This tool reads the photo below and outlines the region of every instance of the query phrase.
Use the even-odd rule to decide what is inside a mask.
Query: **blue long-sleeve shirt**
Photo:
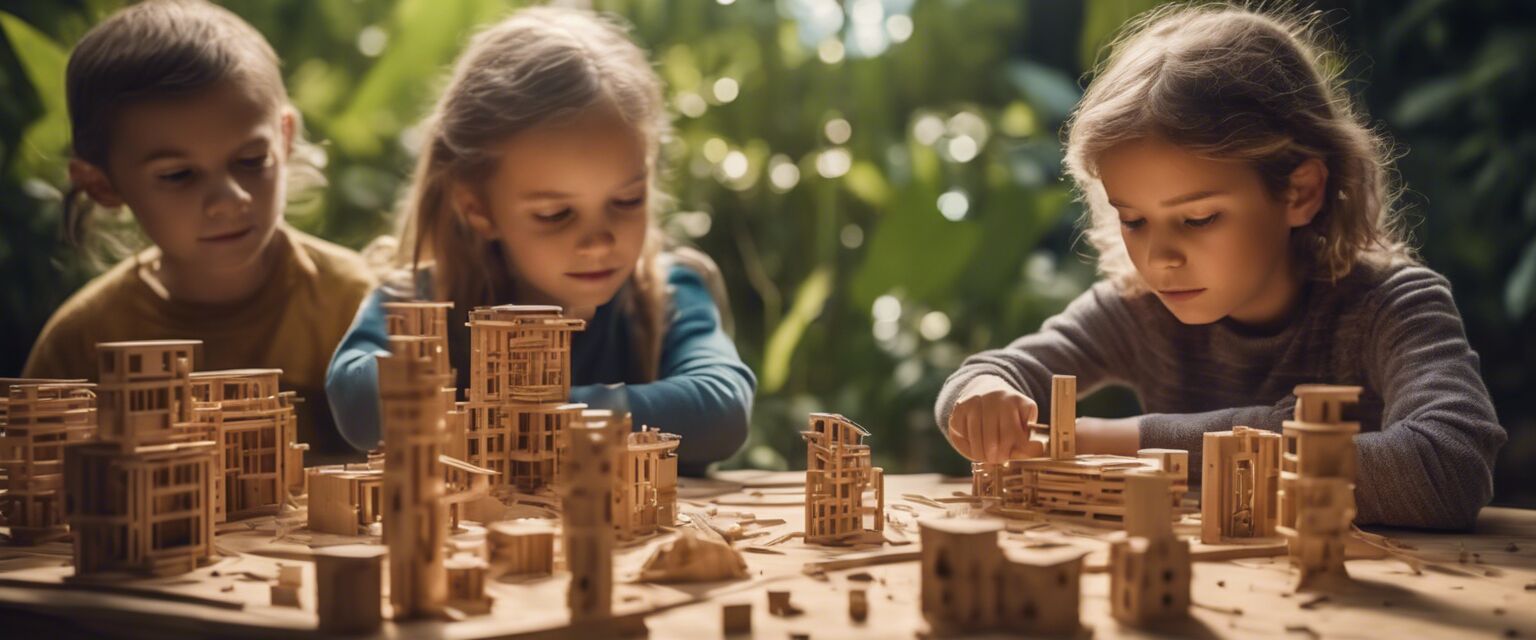
[[[682,437],[678,452],[681,473],[700,474],[708,464],[731,456],[745,441],[756,381],[721,326],[720,313],[700,274],[677,263],[669,269],[667,282],[670,298],[656,382],[628,385],[633,355],[627,314],[615,300],[599,307],[584,331],[573,334],[571,351],[572,381],[571,401],[585,403],[594,408],[629,409],[635,425],[655,427]],[[376,355],[389,352],[384,303],[399,299],[380,286],[363,302],[353,323],[330,362],[325,387],[340,435],[359,452],[375,449],[380,441],[380,411]],[[467,339],[453,340],[455,331],[450,333],[451,358],[459,372],[459,388],[467,387]]]

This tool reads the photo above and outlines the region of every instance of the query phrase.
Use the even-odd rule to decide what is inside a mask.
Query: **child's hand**
[[[1044,453],[1043,444],[1030,440],[1028,426],[1038,416],[1038,406],[1032,399],[1010,386],[1006,380],[993,375],[981,375],[969,381],[963,389],[949,418],[948,433],[950,441],[959,453],[974,461],[996,463],[1012,459],[1039,457]]]

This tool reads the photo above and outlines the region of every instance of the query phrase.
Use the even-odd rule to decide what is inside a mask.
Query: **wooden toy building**
[[[507,305],[474,309],[469,317],[471,362],[470,385],[464,405],[466,425],[465,459],[472,464],[497,472],[497,483],[519,492],[530,493],[548,488],[556,480],[563,433],[585,407],[567,402],[570,392],[570,341],[573,333],[586,327],[584,320],[563,318],[560,307]]]
[[[680,443],[680,437],[651,428],[630,432],[632,422],[627,414],[614,421],[622,430],[615,434],[625,444],[621,450],[615,481],[615,526],[617,535],[623,540],[656,532],[660,526],[672,526],[676,519],[677,481],[677,457],[675,451]]]
[[[1356,471],[1356,449],[1354,437],[1361,429],[1356,415],[1361,388],[1356,386],[1300,385],[1293,390],[1296,397],[1294,419],[1283,422],[1283,446],[1280,463],[1279,520],[1276,530],[1287,539],[1292,562],[1299,570],[1297,589],[1326,588],[1349,579],[1345,564],[1345,547],[1355,515],[1354,486]]]
[[[1230,431],[1205,433],[1203,437],[1201,510],[1202,514],[1201,540],[1209,545],[1237,539],[1274,537],[1278,514],[1278,494],[1281,434],[1239,426]]]
[[[1172,528],[1172,505],[1166,500],[1176,475],[1161,471],[1139,470],[1128,473],[1125,478],[1127,512],[1125,520],[1127,538],[1111,543],[1109,560],[1111,615],[1123,623],[1135,626],[1186,617],[1190,603],[1191,557],[1188,541],[1176,537]]]
[[[439,392],[447,382],[447,373],[439,372],[430,358],[419,355],[422,338],[391,336],[391,354],[377,356],[381,409],[381,429],[384,435],[385,462],[383,477],[383,534],[389,553],[390,598],[396,619],[442,615],[448,594],[444,564],[448,526],[444,466],[439,457],[446,437],[445,408]]]
[[[1165,471],[1174,475],[1168,498],[1170,506],[1178,504],[1187,490],[1188,453],[1182,450],[1142,449],[1135,458],[1110,455],[1077,455],[1075,443],[1076,411],[1076,378],[1057,374],[1052,380],[1051,425],[1030,425],[1030,431],[1049,431],[1048,457],[1014,460],[996,464],[973,463],[972,491],[975,496],[992,500],[991,511],[1006,516],[1041,512],[1098,521],[1121,522],[1126,514],[1125,480],[1128,473],[1139,470]]]
[[[621,445],[615,436],[625,427],[615,425],[616,416],[607,411],[587,410],[569,425],[567,454],[560,468],[562,476],[557,486],[561,496],[563,548],[567,567],[571,574],[567,597],[572,624],[592,623],[610,617],[612,610],[615,483],[613,469],[618,466]]]
[[[97,427],[96,400],[92,384],[78,381],[48,380],[6,380],[7,409],[0,417],[0,490],[0,523],[9,527],[12,544],[29,545],[62,537],[67,533],[63,492],[64,478],[63,469],[64,447],[92,438]]]
[[[1079,629],[1079,601],[1083,551],[1073,549],[1033,550],[1026,554],[1006,553],[998,544],[998,532],[1004,527],[1000,521],[959,518],[936,519],[924,518],[918,521],[921,540],[921,610],[935,635],[944,636],[995,631],[1035,635],[1074,635]]]
[[[864,536],[867,531],[883,532],[884,520],[884,494],[883,469],[872,466],[870,448],[862,440],[870,434],[855,423],[840,415],[813,412],[809,417],[809,428],[801,434],[807,444],[807,468],[805,480],[805,540],[810,543],[833,544]],[[874,505],[865,505],[865,494],[872,491]]]
[[[66,512],[74,535],[74,563],[77,576],[120,570],[165,575],[189,571],[214,556],[214,474],[218,444],[206,438],[206,429],[194,421],[191,382],[194,353],[200,341],[162,341],[102,343],[97,346],[100,369],[97,391],[99,428],[97,439],[65,448],[65,478]]]
[[[302,462],[303,450],[308,447],[297,443],[294,392],[279,391],[280,369],[247,369],[241,370],[194,372],[190,377],[195,420],[206,428],[205,437],[220,445],[214,471],[214,510],[216,522],[278,513],[289,501],[293,494],[303,492],[305,483]]]

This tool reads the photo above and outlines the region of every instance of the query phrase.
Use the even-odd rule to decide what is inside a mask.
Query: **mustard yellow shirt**
[[[97,379],[95,345],[100,342],[163,339],[196,339],[204,343],[194,362],[195,371],[246,368],[282,368],[281,388],[294,391],[304,400],[297,406],[299,439],[311,445],[306,461],[325,462],[351,451],[337,436],[324,389],[326,369],[333,352],[350,325],[358,307],[374,285],[371,272],[357,253],[282,225],[273,236],[281,257],[270,279],[243,302],[216,305],[198,304],[168,299],[146,271],[159,255],[153,247],[114,266],[75,293],[53,314],[35,344],[24,369],[24,377]]]

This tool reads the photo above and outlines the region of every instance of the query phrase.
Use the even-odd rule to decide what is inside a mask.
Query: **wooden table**
[[[969,489],[969,481],[926,474],[886,477],[890,538],[903,543],[861,548],[822,548],[785,537],[802,528],[801,473],[737,471],[706,481],[683,481],[679,510],[688,517],[726,525],[745,519],[743,549],[750,579],[724,583],[656,585],[633,583],[633,574],[654,548],[673,537],[666,533],[623,547],[616,556],[615,612],[643,615],[654,638],[721,638],[721,604],[751,602],[754,638],[786,638],[799,633],[814,638],[910,638],[927,630],[919,609],[919,565],[911,560],[807,575],[806,564],[876,554],[908,556],[917,550],[916,519],[983,516],[963,501],[937,503]],[[1484,509],[1476,533],[1456,535],[1380,530],[1422,563],[1418,571],[1399,558],[1352,559],[1347,566],[1357,585],[1352,591],[1325,597],[1290,592],[1292,573],[1285,556],[1196,563],[1190,620],[1157,633],[1182,637],[1395,638],[1456,637],[1536,637],[1536,510]],[[227,557],[194,573],[169,579],[132,581],[103,591],[64,586],[61,578],[70,574],[68,546],[59,543],[35,547],[0,547],[0,621],[0,636],[68,635],[265,637],[315,636],[313,567],[306,560],[310,547],[359,540],[338,536],[309,536],[301,512],[222,526],[218,545]],[[565,574],[540,579],[495,581],[487,590],[497,598],[493,614],[456,621],[387,622],[378,637],[572,637],[566,628]],[[1088,551],[1080,606],[1085,638],[1154,637],[1158,634],[1121,627],[1109,617],[1108,575],[1102,572],[1108,541],[1118,534],[1069,521],[1011,521],[1002,543],[1011,547],[1067,543]],[[269,585],[280,563],[303,565],[306,574],[301,609],[270,606]],[[788,589],[800,615],[779,618],[767,612],[766,591]],[[848,590],[867,589],[870,616],[861,624],[848,616]],[[473,545],[477,531],[456,535],[454,540]],[[1198,529],[1188,518],[1179,531],[1189,535]]]

